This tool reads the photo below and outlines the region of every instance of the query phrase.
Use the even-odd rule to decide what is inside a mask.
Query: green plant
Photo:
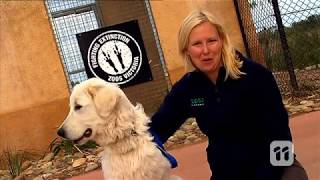
[[[95,148],[97,147],[97,144],[95,142],[91,141],[89,141],[83,145],[79,146],[79,147],[74,145],[74,144],[72,141],[58,138],[56,138],[50,143],[49,148],[49,150],[55,154],[53,155],[57,155],[61,150],[63,150],[65,154],[74,154],[72,153],[76,150],[80,151],[81,150]]]
[[[25,159],[25,156],[23,152],[10,149],[9,147],[8,149],[3,151],[3,158],[1,158],[3,162],[3,163],[9,171],[10,174],[13,178],[19,175],[22,171],[22,164]]]
[[[320,64],[320,28],[320,15],[312,15],[306,19],[296,22],[292,23],[292,25],[285,28],[286,36],[290,52],[291,59],[295,69],[303,69],[308,66]],[[281,47],[281,43],[280,39],[279,34],[276,28],[270,27],[258,32],[259,41],[261,46],[264,51],[265,60],[268,67],[270,69],[273,71],[286,71],[287,67],[283,51]],[[255,0],[250,2],[254,4]]]
[[[57,155],[61,150],[65,151],[63,152],[67,154],[72,154],[73,152],[73,142],[71,141],[58,138],[56,138],[50,143],[49,148],[49,150],[55,154],[53,155]]]
[[[83,145],[82,145],[78,147],[82,150],[87,149],[91,149],[96,148],[99,146],[93,141],[89,141],[87,142]]]

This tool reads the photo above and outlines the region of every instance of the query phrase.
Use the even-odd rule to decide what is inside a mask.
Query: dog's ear
[[[91,99],[94,99],[99,89],[104,88],[101,86],[92,86],[88,87],[88,91],[89,95],[93,98]]]
[[[100,86],[92,86],[88,88],[88,92],[89,94],[92,98],[99,115],[104,116],[104,117],[109,115],[116,107],[118,101],[119,95],[118,95],[116,87],[110,87],[102,85]]]

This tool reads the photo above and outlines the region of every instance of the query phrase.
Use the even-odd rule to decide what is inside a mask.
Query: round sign
[[[111,83],[122,84],[126,83],[134,78],[138,73],[140,69],[142,62],[142,55],[140,47],[136,40],[126,33],[121,31],[115,30],[111,30],[103,33],[99,35],[94,39],[90,45],[88,52],[88,65],[91,71],[95,76],[105,80]]]

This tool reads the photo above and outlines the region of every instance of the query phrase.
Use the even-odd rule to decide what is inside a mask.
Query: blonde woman
[[[209,143],[207,149],[207,157],[212,173],[211,179],[218,180],[279,180],[283,173],[283,167],[271,166],[270,161],[270,143],[276,140],[292,141],[290,130],[288,124],[288,116],[275,80],[271,72],[262,66],[241,56],[237,57],[231,46],[228,36],[221,25],[217,23],[209,12],[200,10],[190,13],[182,23],[178,37],[179,52],[186,62],[187,66],[191,67],[192,71],[187,73],[175,84],[165,99],[159,110],[152,116],[151,131],[158,135],[162,142],[166,141],[182,124],[188,117],[195,117],[199,127],[203,133],[207,135]]]

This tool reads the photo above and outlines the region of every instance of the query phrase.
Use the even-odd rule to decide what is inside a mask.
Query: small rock
[[[181,130],[177,130],[174,136],[178,138],[179,139],[185,139],[185,132]]]
[[[190,141],[195,141],[193,140],[197,139],[197,135],[193,134],[189,136],[188,135],[186,139]]]
[[[300,110],[301,109],[293,108],[289,108],[288,111],[292,113],[292,112],[296,112]]]
[[[320,111],[320,107],[315,107],[314,106],[313,111]]]
[[[82,153],[78,152],[73,155],[75,158],[82,158],[86,156]]]
[[[312,111],[314,109],[309,107],[308,107],[304,109],[303,108],[303,112],[307,113]]]
[[[296,105],[298,106],[294,106],[290,107],[289,111],[294,112],[294,111],[299,112],[303,112],[304,110],[305,109],[310,108],[308,106],[304,105]]]
[[[317,68],[317,65],[311,65],[313,66],[309,66],[304,69],[306,70],[312,70]]]
[[[187,139],[188,140],[185,140],[183,144],[187,145],[192,144],[192,141],[191,141]]]
[[[27,160],[23,162],[21,168],[23,171],[25,170],[32,165],[31,161],[30,161]]]
[[[291,112],[290,115],[294,115],[298,113],[299,112],[293,111],[295,112]]]
[[[311,99],[315,97],[316,97],[315,93],[314,95],[311,95],[307,97],[307,99]]]
[[[51,167],[52,167],[53,163],[51,161],[49,162],[48,162],[44,164],[39,168],[43,169],[47,169]]]
[[[52,169],[49,171],[46,172],[48,173],[55,174],[60,171],[57,169]]]
[[[39,175],[43,173],[43,169],[38,168],[34,168],[36,169],[33,169],[33,173],[31,174]]]
[[[72,167],[77,167],[83,165],[86,161],[88,159],[84,158],[80,158],[78,159],[77,159],[73,162]]]
[[[85,172],[87,172],[97,169],[99,167],[98,164],[94,163],[95,162],[90,162],[89,164],[88,162],[86,169],[85,167]]]
[[[46,173],[48,174],[44,174],[40,177],[42,178],[45,179],[49,179],[47,178],[53,175],[52,173]],[[40,179],[39,178],[39,180],[40,180]]]
[[[175,144],[174,143],[174,142],[168,140],[166,143],[167,146],[169,147]]]
[[[32,179],[33,180],[42,180],[44,179],[40,176],[38,176]]]
[[[168,139],[168,141],[173,141],[174,137],[175,136],[170,136]]]
[[[13,180],[24,180],[25,179],[25,175],[24,174],[20,174],[20,175],[15,177]]]
[[[47,162],[53,160],[54,156],[54,153],[50,152],[52,153],[49,153],[42,159]]]
[[[74,164],[73,163],[73,159],[72,156],[68,155],[64,157],[63,160],[65,162],[70,165]]]
[[[57,160],[53,162],[53,166],[57,168],[61,168],[65,165],[64,164],[61,160]]]
[[[183,126],[183,129],[186,131],[190,131],[194,129],[194,125],[193,127],[190,123],[190,125],[187,125]]]
[[[319,102],[312,105],[313,108],[320,107],[320,103]]]
[[[74,168],[72,166],[68,166],[67,169],[67,171],[70,171]]]
[[[284,99],[282,100],[284,105],[288,105],[289,103],[289,99]]]
[[[199,142],[203,139],[201,138],[199,138],[199,137],[195,139],[194,142]]]
[[[187,125],[191,124],[193,124],[191,123],[195,121],[195,119],[194,118],[190,118],[186,120],[185,124],[189,124]]]
[[[315,102],[311,101],[304,100],[300,102],[300,104],[306,106],[311,106],[315,104],[313,103]]]
[[[31,169],[25,172],[26,175],[30,175],[33,174],[33,170]]]
[[[2,175],[4,176],[0,176],[0,180],[12,180],[12,177],[9,175]]]
[[[91,161],[96,161],[97,157],[94,155],[88,155],[87,157],[86,155],[87,161],[93,162]]]
[[[7,170],[0,170],[0,178],[1,176],[10,175],[10,172]]]
[[[44,160],[45,159],[40,159],[37,163],[37,165],[42,164],[46,162],[49,162]]]
[[[197,122],[196,121],[192,122],[191,126],[192,125],[193,126],[198,126]]]

